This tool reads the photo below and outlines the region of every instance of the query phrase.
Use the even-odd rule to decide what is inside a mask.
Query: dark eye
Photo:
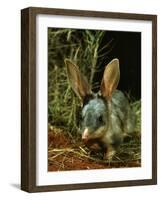
[[[102,115],[98,117],[99,122],[103,122],[103,116]]]

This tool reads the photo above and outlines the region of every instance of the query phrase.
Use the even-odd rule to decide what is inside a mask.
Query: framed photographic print
[[[157,16],[153,15],[88,11],[30,7],[21,11],[21,110],[21,189],[30,192],[83,189],[157,184]]]

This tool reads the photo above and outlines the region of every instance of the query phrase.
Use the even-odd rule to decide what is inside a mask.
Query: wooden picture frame
[[[130,186],[145,185],[152,185],[157,184],[157,16],[155,15],[140,14],[122,13],[103,12],[93,11],[72,10],[60,9],[47,8],[43,8],[29,7],[31,8],[26,8],[21,11],[21,189],[28,192],[40,192],[51,191],[66,190],[89,189],[99,188],[114,187]],[[42,15],[51,16],[53,15],[60,16],[65,19],[67,16],[91,18],[103,20],[107,19],[122,20],[130,20],[151,22],[152,26],[152,64],[151,62],[152,70],[152,113],[151,117],[152,121],[152,131],[151,129],[152,137],[152,153],[151,168],[152,174],[151,178],[146,179],[126,180],[111,181],[95,182],[73,183],[69,184],[37,185],[37,171],[36,162],[37,158],[36,151],[36,142],[37,138],[36,131],[36,101],[37,97],[36,84],[37,73],[36,62],[36,39],[37,35],[36,30],[36,19],[38,15]]]

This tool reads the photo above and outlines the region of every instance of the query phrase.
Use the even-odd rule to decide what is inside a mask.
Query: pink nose
[[[86,127],[82,135],[82,140],[87,141],[88,141],[89,133],[88,127],[87,129]]]

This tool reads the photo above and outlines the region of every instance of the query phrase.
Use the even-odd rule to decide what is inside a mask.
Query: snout
[[[89,129],[87,128],[85,128],[84,132],[82,134],[82,139],[85,143],[86,142],[89,140]]]

